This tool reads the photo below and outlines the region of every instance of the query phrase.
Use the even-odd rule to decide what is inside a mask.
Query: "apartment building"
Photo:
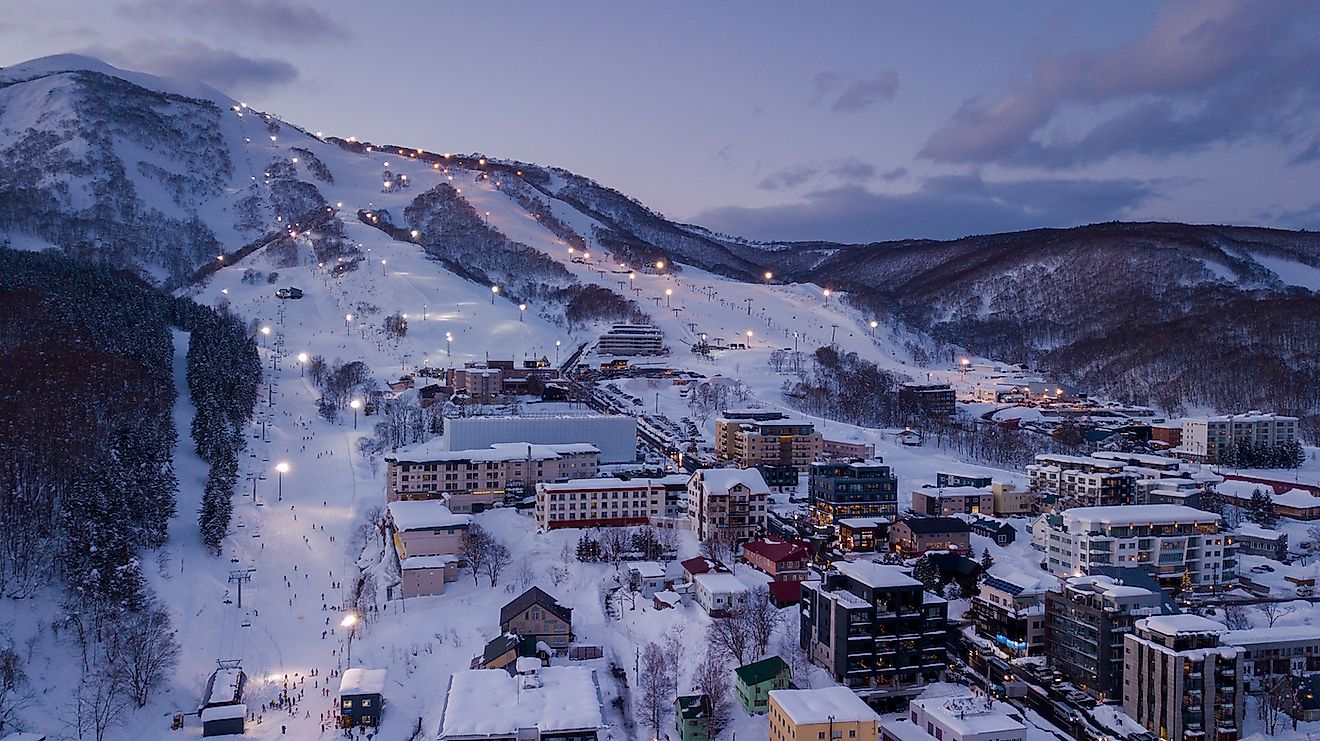
[[[808,465],[819,458],[823,451],[823,435],[816,431],[811,422],[790,417],[781,413],[761,410],[729,410],[715,421],[717,459],[732,461],[744,468],[766,465],[794,466],[800,471],[806,470]]]
[[[1180,446],[1175,452],[1189,459],[1213,463],[1222,462],[1234,442],[1241,440],[1246,440],[1257,446],[1267,445],[1274,446],[1295,442],[1298,438],[1298,418],[1256,411],[1251,411],[1244,414],[1226,415],[1203,418],[1183,419]]]
[[[1123,636],[1130,632],[1136,619],[1172,613],[1176,610],[1160,590],[1127,583],[1107,575],[1071,577],[1063,581],[1058,591],[1050,591],[1043,596],[1044,612],[1044,649],[1052,667],[1064,675],[1067,680],[1102,702],[1121,698],[1123,685]]]
[[[947,601],[929,593],[902,568],[865,561],[839,562],[822,579],[802,582],[800,646],[809,653],[811,661],[829,671],[834,680],[857,692],[875,706],[891,705],[920,694],[925,685],[941,680],[946,665]]]
[[[883,741],[1025,741],[1027,728],[1021,719],[1021,712],[1004,702],[996,701],[978,692],[960,695],[915,699],[910,702],[906,717],[880,723]]]
[[[793,689],[771,690],[769,694],[769,741],[818,741],[823,738],[853,741],[877,741],[880,716],[847,687],[832,686],[818,689]]]
[[[620,527],[659,523],[668,517],[669,500],[685,489],[689,479],[687,474],[677,474],[662,477],[626,479],[598,478],[574,479],[562,482],[541,483],[536,486],[535,515],[538,527],[542,531],[564,528]]]
[[[1283,562],[1287,557],[1288,541],[1287,534],[1281,531],[1264,528],[1254,523],[1248,522],[1242,522],[1232,533],[1233,541],[1237,544],[1239,555],[1248,555],[1261,556]]]
[[[994,496],[992,490],[966,486],[958,486],[924,489],[916,489],[912,491],[912,509],[917,515],[948,516],[959,514],[991,514],[994,508]]]
[[[858,518],[881,518],[894,519],[897,515],[897,493],[898,481],[891,468],[878,459],[856,462],[814,462],[809,467],[808,503],[811,519],[817,525],[830,525],[841,519]]]
[[[498,443],[482,449],[446,451],[438,441],[431,441],[401,448],[385,457],[387,501],[443,498],[448,494],[469,494],[454,499],[458,511],[479,512],[503,497],[511,487],[520,491],[540,483],[590,477],[598,474],[600,450],[589,443],[556,444]]]
[[[954,414],[956,406],[956,393],[949,384],[933,384],[910,382],[901,385],[898,390],[898,401],[901,408],[925,415],[946,417]]]
[[[386,512],[386,524],[400,571],[402,596],[410,597],[440,594],[444,592],[446,583],[456,581],[464,537],[472,523],[469,515],[452,513],[442,502],[434,500],[389,502]]]
[[[1134,622],[1133,632],[1124,636],[1123,712],[1163,739],[1213,739],[1217,741],[1235,741],[1242,737],[1244,713],[1243,661],[1244,649],[1223,643],[1222,639],[1227,630],[1222,624],[1197,615],[1184,614],[1143,618]]]
[[[1081,506],[1115,506],[1131,503],[1134,497],[1136,476],[1124,470],[1126,466],[1121,462],[1085,457],[1049,454],[1037,454],[1034,463],[1025,468],[1032,489],[1038,492],[1055,496]]]
[[[694,472],[688,483],[688,516],[699,539],[704,539],[719,531],[737,542],[749,540],[764,531],[766,525],[769,490],[760,472],[753,468],[704,469]]]
[[[929,551],[950,551],[955,553],[966,554],[970,552],[970,528],[966,521],[952,517],[911,517],[902,519],[890,526],[888,533],[889,545],[893,551],[905,557],[919,556]]]
[[[1243,681],[1247,692],[1260,692],[1279,678],[1291,675],[1302,676],[1320,672],[1320,626],[1304,624],[1256,628],[1225,632],[1222,637],[1222,643],[1240,647],[1244,650],[1243,659]]]
[[[1216,591],[1231,585],[1237,577],[1237,551],[1230,534],[1223,532],[1221,517],[1217,514],[1175,505],[1162,504],[1118,507],[1080,507],[1067,510],[1060,514],[1043,516],[1033,523],[1033,546],[1046,552],[1045,567],[1051,573],[1064,578],[1088,574],[1093,566],[1138,566],[1150,571],[1162,587],[1176,594],[1188,585],[1191,591]]]
[[[972,598],[970,615],[980,635],[990,640],[1010,655],[1016,657],[1041,655],[1044,651],[1045,623],[1043,598],[1049,586],[1040,580],[1019,572],[1001,572],[996,574],[988,574],[980,584],[978,593]]]
[[[610,330],[599,337],[596,353],[603,356],[621,356],[662,355],[664,351],[664,333],[654,326],[646,325],[614,324]]]

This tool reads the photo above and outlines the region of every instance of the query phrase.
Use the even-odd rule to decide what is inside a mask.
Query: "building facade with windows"
[[[690,476],[677,474],[663,477],[626,479],[596,478],[575,479],[563,482],[538,484],[536,488],[535,513],[538,528],[544,531],[563,528],[617,527],[642,525],[670,519],[670,500],[678,497],[675,491],[685,491]]]
[[[1298,441],[1298,418],[1256,411],[1243,414],[1183,419],[1180,447],[1175,452],[1188,459],[1216,463],[1222,462],[1235,442],[1245,439],[1255,445],[1275,446]]]
[[[823,437],[809,421],[789,417],[781,413],[761,410],[729,410],[716,420],[716,457],[721,460],[732,461],[744,468],[766,465],[792,466],[802,471],[821,456],[823,449]]]
[[[403,448],[385,457],[387,500],[440,499],[449,494],[467,494],[474,503],[469,505],[477,512],[503,498],[510,486],[532,487],[539,483],[591,477],[598,473],[600,452],[594,445],[583,443],[561,444],[502,443],[481,449],[449,451],[434,441]]]
[[[1244,649],[1223,643],[1221,639],[1228,630],[1220,623],[1191,613],[1144,618],[1136,621],[1132,632],[1124,636],[1123,711],[1161,739],[1213,739],[1217,741],[1235,741],[1243,736],[1244,705],[1243,666]]]
[[[694,472],[688,483],[688,516],[698,537],[703,540],[719,533],[736,542],[746,541],[765,531],[769,490],[758,470],[754,468],[729,469],[704,469]]]
[[[809,467],[809,494],[808,505],[812,521],[818,525],[830,525],[841,519],[854,518],[885,518],[891,520],[897,517],[897,493],[898,481],[891,468],[879,459],[857,462],[814,462]]]

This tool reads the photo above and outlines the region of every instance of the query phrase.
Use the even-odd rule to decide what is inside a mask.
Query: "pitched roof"
[[[797,604],[801,599],[801,581],[776,581],[769,583],[768,587],[773,601],[779,605]]]
[[[775,655],[759,661],[739,667],[735,671],[738,679],[748,686],[759,684],[789,670],[788,665],[779,656]]]
[[[504,625],[532,605],[538,605],[555,615],[567,623],[571,623],[572,609],[562,605],[553,597],[538,587],[533,586],[519,596],[502,607],[500,613],[500,624]]]
[[[743,545],[744,550],[758,554],[776,563],[787,560],[804,560],[810,557],[810,553],[806,545],[799,541],[784,541],[772,538],[762,538],[747,542]]]
[[[714,561],[704,557],[699,556],[682,561],[681,565],[685,572],[695,575],[721,570],[721,565]]]
[[[709,698],[703,694],[683,696],[676,697],[676,703],[679,714],[683,720],[695,720],[700,718],[709,712]]]
[[[514,633],[504,633],[490,641],[484,646],[482,657],[482,666],[486,667],[493,661],[504,654],[517,648],[519,644],[520,639],[518,635]]]
[[[944,532],[958,533],[969,532],[970,529],[966,522],[960,519],[951,517],[916,517],[899,520],[904,524],[915,534],[946,533]]]

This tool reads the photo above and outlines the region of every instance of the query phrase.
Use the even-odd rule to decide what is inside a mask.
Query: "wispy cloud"
[[[855,113],[865,111],[882,101],[894,99],[899,83],[897,73],[893,70],[884,70],[870,77],[858,78],[850,73],[842,73],[825,70],[817,73],[813,79],[813,93],[811,99],[813,106],[829,100],[829,110],[840,113]]]
[[[119,8],[122,15],[137,21],[172,21],[196,28],[222,28],[241,34],[276,40],[303,40],[344,39],[350,36],[349,28],[313,4],[275,0],[137,0]]]
[[[216,49],[194,41],[139,40],[115,47],[96,47],[85,51],[121,67],[163,75],[201,81],[224,92],[251,92],[293,82],[299,77],[296,68],[287,61],[273,58],[248,57],[226,49]]]

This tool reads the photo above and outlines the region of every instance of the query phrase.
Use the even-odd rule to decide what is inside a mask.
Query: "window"
[[[362,707],[365,708],[371,707],[372,704],[371,699],[365,697],[362,701]]]
[[[346,710],[350,710],[353,708],[353,704],[352,700],[346,699],[342,701],[342,708]]]

